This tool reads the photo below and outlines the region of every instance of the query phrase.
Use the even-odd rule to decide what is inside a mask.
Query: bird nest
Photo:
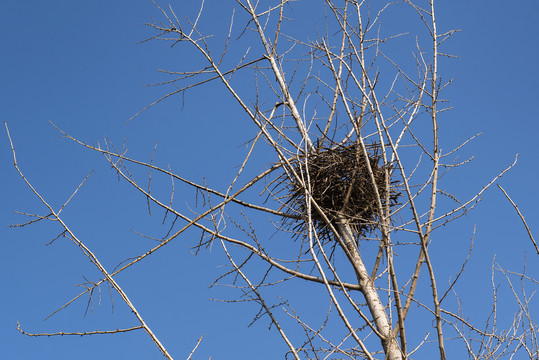
[[[366,158],[361,148],[353,143],[333,148],[320,148],[315,152],[310,154],[305,162],[305,158],[296,160],[293,165],[297,174],[307,183],[307,174],[309,178],[312,197],[324,214],[311,205],[310,217],[319,235],[326,240],[334,238],[325,216],[333,226],[340,219],[346,219],[358,240],[376,229],[380,221],[380,211],[375,188],[367,165]],[[391,179],[392,169],[391,164],[381,164],[381,146],[378,142],[367,146],[367,156],[383,209],[388,204],[390,208],[398,204],[400,192],[396,191],[396,182]],[[305,189],[301,182],[292,177],[287,177],[287,210],[289,214],[299,215],[305,218],[307,214],[307,206]],[[305,234],[307,221],[293,223],[292,229],[298,234]],[[386,171],[389,179],[386,187]]]

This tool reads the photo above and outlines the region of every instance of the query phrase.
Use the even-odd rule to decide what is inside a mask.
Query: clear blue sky
[[[153,33],[142,24],[160,15],[150,0],[77,2],[60,0],[56,1],[4,1],[0,6],[0,119],[8,123],[22,170],[35,187],[57,207],[92,169],[96,171],[65,213],[65,218],[110,269],[122,259],[138,254],[152,244],[139,238],[130,229],[161,237],[160,216],[147,217],[144,199],[117,178],[103,158],[63,139],[48,121],[92,144],[107,136],[119,146],[126,137],[130,156],[148,160],[157,141],[159,162],[195,180],[217,185],[222,178],[230,179],[242,157],[238,146],[253,136],[251,125],[221,88],[209,86],[186,94],[183,107],[181,98],[170,99],[126,125],[121,124],[166,90],[141,86],[164,79],[155,69],[195,66],[197,60],[184,57],[181,51],[158,43],[135,44]],[[456,78],[446,95],[455,109],[444,115],[441,127],[446,144],[455,144],[480,131],[484,134],[465,149],[464,155],[475,154],[475,161],[461,173],[446,180],[457,182],[460,194],[473,195],[520,152],[519,165],[500,182],[515,200],[539,239],[537,143],[539,87],[537,64],[539,56],[539,1],[531,0],[518,1],[456,0],[439,2],[438,15],[441,32],[454,27],[463,30],[447,45],[460,59],[442,62],[444,76]],[[57,235],[54,226],[46,223],[18,230],[7,226],[25,221],[12,211],[45,212],[12,168],[11,151],[5,133],[0,138],[1,189],[0,250],[0,357],[7,359],[87,359],[104,358],[147,359],[161,356],[143,332],[110,336],[38,338],[23,337],[15,328],[18,320],[28,332],[107,330],[136,324],[118,298],[112,315],[107,289],[102,292],[102,304],[84,317],[85,299],[46,322],[40,320],[81,290],[73,285],[98,278],[98,274],[74,246],[63,238],[48,246],[44,245]],[[222,255],[205,252],[197,257],[188,254],[189,247],[199,239],[195,231],[117,279],[175,358],[185,358],[202,333],[205,337],[199,356],[212,359],[249,358],[270,359],[280,355],[283,345],[264,320],[247,329],[256,308],[248,306],[207,301],[233,295],[221,289],[208,289],[208,285],[221,272]],[[476,247],[471,270],[483,284],[471,282],[462,291],[488,288],[490,262],[496,253],[498,262],[519,271],[526,250],[531,272],[537,274],[537,257],[514,212],[498,189],[491,189],[475,212],[460,221],[446,241],[465,242],[477,224]],[[221,33],[226,29],[234,1],[208,0],[202,20],[208,33]],[[197,0],[172,2],[176,13],[194,17]],[[480,298],[468,310],[481,310]],[[193,201],[193,193],[175,195]],[[311,14],[297,11],[305,22]]]

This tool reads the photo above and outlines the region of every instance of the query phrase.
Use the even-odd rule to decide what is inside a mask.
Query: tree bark
[[[382,336],[381,341],[387,360],[403,360],[402,352],[399,347],[398,342],[392,331],[384,306],[380,300],[379,295],[369,274],[363,262],[353,235],[353,231],[345,218],[340,218],[337,225],[337,229],[350,255],[350,260],[356,273],[360,290],[363,294],[377,329]]]

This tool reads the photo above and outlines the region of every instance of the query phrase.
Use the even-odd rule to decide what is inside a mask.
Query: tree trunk
[[[398,344],[397,340],[393,334],[384,306],[380,300],[379,295],[369,274],[362,260],[351,229],[346,219],[341,218],[337,226],[339,232],[350,255],[350,260],[355,270],[360,288],[360,290],[364,296],[378,332],[383,336],[381,340],[387,360],[402,360],[403,356]]]

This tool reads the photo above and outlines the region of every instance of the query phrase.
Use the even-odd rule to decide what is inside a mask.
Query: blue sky
[[[245,149],[239,146],[253,136],[253,127],[220,87],[207,86],[166,101],[123,126],[132,115],[164,93],[164,89],[141,86],[165,79],[155,69],[191,67],[198,61],[160,42],[136,44],[153,33],[142,24],[160,15],[151,1],[59,1],[13,1],[0,4],[0,41],[2,45],[0,73],[0,118],[8,123],[22,170],[35,187],[57,207],[92,169],[96,171],[65,212],[65,218],[109,269],[125,258],[139,253],[153,244],[142,240],[130,230],[161,236],[160,216],[148,217],[144,199],[116,177],[103,158],[63,138],[48,121],[89,143],[96,143],[106,136],[119,145],[127,138],[130,156],[148,160],[157,141],[159,164],[169,165],[187,177],[213,185],[232,177]],[[520,153],[519,164],[500,182],[520,207],[533,231],[539,223],[537,184],[537,152],[539,76],[536,68],[539,55],[539,1],[531,0],[518,1],[455,0],[437,5],[440,30],[462,29],[447,46],[459,59],[441,62],[443,76],[456,79],[446,95],[454,109],[443,116],[441,124],[443,140],[449,147],[480,131],[484,134],[465,149],[463,155],[475,155],[475,160],[461,172],[447,177],[465,197],[476,192]],[[40,321],[80,291],[76,284],[99,277],[86,258],[65,238],[45,246],[56,234],[54,226],[47,223],[21,229],[7,227],[25,220],[12,211],[44,213],[42,208],[14,170],[7,135],[0,140],[3,197],[0,220],[0,283],[3,290],[0,299],[0,340],[2,356],[7,359],[122,358],[143,359],[160,357],[155,347],[142,332],[111,336],[32,338],[21,336],[15,328],[18,320],[28,332],[79,331],[133,326],[134,322],[118,299],[112,314],[108,292],[103,289],[101,305],[85,316],[85,299],[46,322]],[[267,331],[267,320],[247,328],[257,308],[247,305],[211,302],[207,299],[233,296],[227,289],[207,288],[220,273],[224,258],[217,251],[193,257],[188,252],[200,235],[194,231],[118,279],[170,352],[178,359],[186,357],[200,335],[205,334],[200,356],[214,358],[274,358],[280,356],[283,346],[273,331]],[[460,221],[444,242],[466,243],[475,224],[478,229],[470,281],[460,291],[489,288],[489,267],[494,254],[502,265],[520,270],[525,252],[530,272],[537,274],[536,255],[512,208],[497,189],[492,188],[475,211]],[[202,18],[205,31],[220,34],[227,28],[234,1],[209,0]],[[195,1],[172,2],[176,14],[195,15]],[[482,299],[470,300],[470,311],[482,311]],[[301,22],[309,20],[310,12],[297,10]],[[192,203],[194,193],[175,194]],[[296,5],[304,11],[305,0]]]

